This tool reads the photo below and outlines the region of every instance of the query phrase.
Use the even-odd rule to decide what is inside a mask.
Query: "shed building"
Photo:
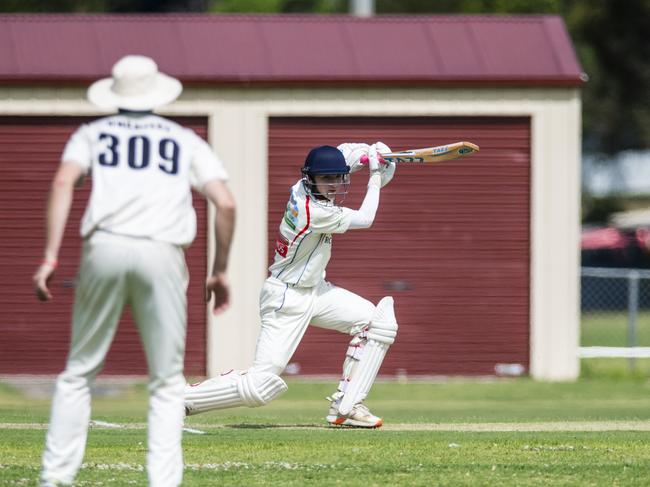
[[[0,15],[0,263],[0,373],[57,373],[64,365],[79,249],[78,224],[89,188],[79,191],[68,226],[54,288],[55,302],[40,304],[33,298],[29,279],[41,256],[48,185],[67,137],[80,122],[103,114],[84,99],[89,82],[107,76],[113,63],[126,53],[153,56],[161,70],[179,78],[186,88],[179,100],[160,112],[196,129],[225,161],[238,205],[238,222],[229,270],[233,293],[231,310],[212,318],[202,300],[202,285],[213,245],[210,212],[201,198],[194,198],[200,222],[196,241],[187,254],[191,274],[186,375],[199,376],[251,365],[258,329],[258,294],[266,273],[289,188],[299,177],[305,154],[315,145],[381,140],[396,149],[432,146],[465,139],[478,144],[482,150],[468,158],[427,167],[400,166],[392,183],[384,189],[373,229],[336,236],[327,279],[376,302],[387,293],[395,297],[400,334],[380,372],[385,375],[493,375],[507,364],[517,364],[537,379],[568,380],[578,376],[579,285],[580,101],[581,70],[561,18],[550,16],[411,16],[360,18],[344,16],[217,16],[175,15]],[[348,338],[329,331],[309,329],[288,371],[303,374],[338,374]],[[111,374],[144,374],[146,369],[137,334],[126,313],[104,370]],[[365,190],[365,175],[355,174],[347,206],[358,207]]]

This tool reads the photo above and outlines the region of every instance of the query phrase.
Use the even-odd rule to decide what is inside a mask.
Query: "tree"
[[[109,13],[182,12],[206,12],[208,0],[51,0],[44,2],[37,0],[3,0],[0,6],[0,12],[16,13],[20,12],[25,13]]]
[[[600,8],[585,10],[583,20],[573,27],[581,46],[583,62],[591,68],[590,81],[584,93],[584,135],[587,149],[611,154],[626,149],[650,149],[650,37],[648,33],[648,20],[650,16],[650,0],[627,0],[623,2],[604,0],[599,3]]]

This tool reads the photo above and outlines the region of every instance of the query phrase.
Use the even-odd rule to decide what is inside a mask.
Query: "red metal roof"
[[[562,19],[556,16],[384,16],[362,18],[349,16],[283,15],[208,15],[186,14],[152,15],[58,15],[0,15],[0,82],[48,81],[84,82],[106,76],[114,62],[125,54],[142,54],[154,57],[162,70],[187,82],[256,83],[378,82],[399,83],[581,85],[581,69]]]

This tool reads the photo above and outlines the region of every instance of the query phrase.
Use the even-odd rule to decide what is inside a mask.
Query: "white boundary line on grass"
[[[386,424],[379,430],[390,431],[491,432],[593,432],[616,431],[650,431],[650,420],[631,420],[629,421],[584,421],[517,423],[424,423],[402,424]],[[286,424],[262,425],[251,423],[233,425],[211,424],[197,424],[184,428],[185,432],[193,434],[205,434],[209,432],[203,430],[244,429],[311,430],[359,430],[355,428],[333,428],[326,425],[308,425]],[[118,424],[93,421],[91,427],[95,429],[116,429],[143,430],[147,427],[146,423],[132,423]],[[48,425],[44,423],[0,423],[0,429],[30,429],[39,430],[46,429]]]

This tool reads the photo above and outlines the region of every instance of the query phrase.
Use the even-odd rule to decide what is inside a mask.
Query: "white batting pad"
[[[192,415],[213,410],[217,410],[240,406],[255,407],[265,405],[279,395],[287,390],[287,384],[278,376],[268,372],[233,371],[194,385],[187,385],[185,389],[185,405],[188,415]]]
[[[368,340],[361,358],[354,371],[339,407],[339,414],[348,415],[356,404],[364,400],[376,378],[380,367],[389,348],[395,339],[398,327],[395,316],[392,297],[384,297],[377,305],[368,329]]]

